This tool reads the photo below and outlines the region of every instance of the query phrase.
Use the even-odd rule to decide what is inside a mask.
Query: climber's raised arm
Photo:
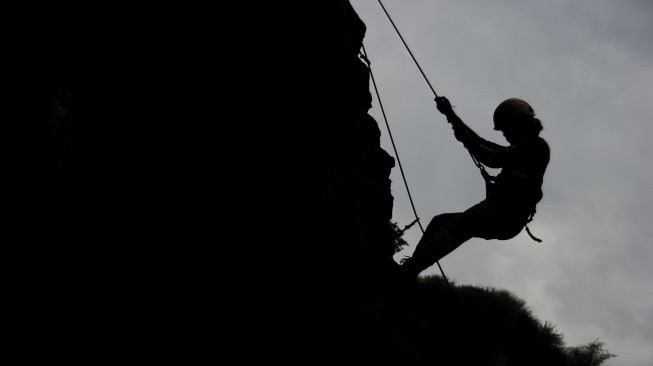
[[[503,167],[510,156],[513,149],[509,146],[505,147],[489,141],[482,138],[468,126],[461,119],[454,111],[450,103],[446,97],[436,97],[437,108],[446,117],[448,122],[452,125],[456,139],[464,144],[465,147],[482,163],[492,168],[498,168]]]

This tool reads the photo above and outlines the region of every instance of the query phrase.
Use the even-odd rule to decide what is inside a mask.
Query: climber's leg
[[[402,273],[408,281],[415,279],[419,273],[432,264],[428,264],[429,260],[425,260],[425,256],[415,255],[415,253],[419,253],[419,249],[429,245],[428,242],[434,240],[444,224],[450,219],[462,213],[444,213],[436,216],[432,218],[420,240],[417,245],[417,248],[415,252],[412,257],[404,258],[401,262]],[[415,259],[421,259],[419,262]]]
[[[417,246],[419,247],[422,242],[428,241],[437,234],[437,233],[446,222],[456,216],[462,214],[459,212],[457,213],[447,213],[438,215],[433,217],[427,227]]]
[[[496,219],[496,212],[486,200],[461,213],[445,214],[434,217],[416,248],[412,257],[406,260],[403,268],[408,277],[415,276],[450,253],[472,237],[480,237],[488,239],[494,235],[491,231],[492,224]]]
[[[418,273],[429,267],[450,253],[473,236],[469,223],[469,218],[463,212],[458,214],[448,215],[443,218],[436,217],[437,220],[443,219],[431,235],[420,240],[413,254],[412,259],[414,262]]]

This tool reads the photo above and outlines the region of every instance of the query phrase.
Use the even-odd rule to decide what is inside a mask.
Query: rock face
[[[89,12],[84,19],[64,10],[43,19],[30,18],[25,27],[33,31],[7,48],[16,80],[5,87],[13,92],[11,124],[5,125],[10,164],[4,167],[11,189],[5,192],[9,204],[4,206],[12,220],[2,234],[5,238],[0,269],[10,277],[18,299],[30,299],[22,320],[46,324],[54,336],[61,326],[100,338],[75,336],[69,340],[93,350],[115,334],[138,341],[143,351],[166,344],[173,350],[205,339],[198,332],[218,307],[235,303],[233,338],[241,334],[266,340],[259,347],[284,355],[323,354],[334,361],[353,350],[362,360],[377,343],[359,344],[376,336],[373,312],[384,295],[382,275],[387,272],[393,252],[392,203],[389,175],[395,161],[380,148],[378,124],[367,114],[371,102],[367,69],[357,56],[366,28],[346,0],[332,1],[291,1],[254,7],[223,29],[224,18],[203,9],[172,8],[120,9]],[[44,313],[37,308],[47,300],[51,309]],[[14,309],[25,309],[20,300]]]
[[[254,242],[263,242],[265,258],[274,258],[271,269],[269,263],[258,264],[255,268],[264,268],[265,284],[258,290],[279,302],[267,319],[283,314],[278,323],[265,327],[277,332],[281,328],[288,332],[270,338],[286,337],[287,343],[297,345],[294,349],[295,355],[322,355],[337,363],[347,354],[350,360],[369,361],[375,357],[384,358],[391,352],[371,352],[390,340],[390,334],[379,332],[375,313],[384,295],[385,277],[391,268],[394,251],[393,232],[390,224],[393,200],[389,176],[395,162],[380,146],[380,130],[375,120],[367,113],[371,105],[368,70],[358,56],[366,28],[347,1],[318,1],[314,2],[290,2],[284,5],[280,34],[267,51],[279,58],[262,72],[278,76],[269,83],[269,94],[274,94],[269,117],[272,122],[258,146],[264,146],[264,157],[256,166],[262,177],[274,177],[251,190],[261,194],[254,201],[269,209],[264,234]]]

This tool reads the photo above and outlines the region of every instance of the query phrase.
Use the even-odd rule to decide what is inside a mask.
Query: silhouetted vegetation
[[[616,356],[616,355],[609,352],[605,347],[604,343],[598,340],[596,340],[587,344],[573,347],[568,347],[566,350],[568,366],[596,366],[603,365],[605,361]]]
[[[396,222],[392,222],[391,221],[390,226],[392,233],[391,233],[393,240],[392,239],[394,250],[395,254],[396,253],[400,251],[409,244],[403,239],[404,229],[401,229]]]
[[[613,356],[604,349],[604,345],[598,341],[575,347],[566,347],[562,336],[551,323],[539,321],[523,301],[506,290],[453,284],[453,292],[439,276],[431,276],[419,280],[412,295],[404,296],[405,301],[399,304],[394,324],[398,336],[408,359],[413,359],[413,364],[428,364],[430,359],[441,365],[536,365],[597,366]]]

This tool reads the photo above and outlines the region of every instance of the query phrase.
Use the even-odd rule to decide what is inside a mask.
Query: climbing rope
[[[367,64],[368,68],[375,92],[380,108],[391,142],[395,155],[400,171],[415,218],[415,221],[406,227],[404,231],[416,223],[417,223],[423,235],[426,232],[422,225],[413,200],[412,196],[400,158],[395,142],[380,95],[376,81],[371,67],[371,63],[367,55],[364,45],[362,45],[361,59]],[[449,288],[453,289],[441,265],[436,260],[436,263],[441,273],[444,280]]]
[[[378,2],[398,35],[419,70],[435,97],[439,97],[436,92],[428,78],[424,72],[416,58],[413,54],[410,48],[404,39],[401,33],[398,28],[395,24],[392,18],[382,2],[378,0]]]
[[[381,0],[377,0],[386,16],[390,22],[415,64],[434,95],[435,98],[439,97],[432,85],[412,51],[408,45],[400,31],[396,25],[392,17],[384,5]],[[485,168],[476,158],[468,149],[468,151],[474,163],[480,171],[484,179],[487,183],[491,182],[492,177],[487,172]]]

